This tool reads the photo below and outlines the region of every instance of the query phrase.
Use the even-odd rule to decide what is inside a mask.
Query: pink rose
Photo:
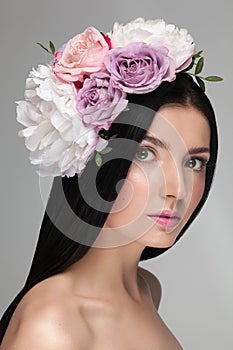
[[[109,45],[105,38],[98,30],[93,27],[89,27],[82,33],[77,35],[68,41],[66,45],[62,47],[62,49],[55,54],[55,61],[53,71],[57,76],[59,78],[65,81],[69,82],[73,82],[78,81],[83,82],[85,75],[89,76],[92,72],[105,71],[106,69],[103,62],[105,56],[109,49]]]

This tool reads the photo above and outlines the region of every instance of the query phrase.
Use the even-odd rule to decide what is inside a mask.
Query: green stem
[[[197,75],[193,73],[189,73],[188,71],[188,74],[193,76],[196,77],[196,76],[200,78],[200,79],[204,79],[205,81],[205,78],[203,76]]]

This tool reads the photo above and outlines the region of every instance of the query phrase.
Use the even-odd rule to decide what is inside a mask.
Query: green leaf
[[[109,135],[108,135],[103,132],[99,133],[99,136],[105,140],[109,140]]]
[[[213,82],[221,81],[224,79],[218,76],[208,76],[204,78],[205,80]]]
[[[203,51],[202,49],[201,51],[200,51],[193,55],[194,58],[196,58],[200,57]]]
[[[192,60],[190,64],[187,68],[182,71],[182,72],[186,72],[192,69],[193,65],[194,67],[195,60],[193,57]]]
[[[196,76],[195,77],[197,82],[203,92],[205,92],[205,83],[204,82],[200,77]]]
[[[51,52],[54,56],[55,53],[55,47],[53,43],[52,42],[52,41],[49,42]]]
[[[109,138],[111,139],[109,140],[114,139],[118,137],[118,134],[114,134],[116,135],[113,135]]]
[[[204,58],[202,57],[198,60],[195,70],[195,75],[199,74],[202,70],[204,65]]]
[[[106,148],[99,152],[99,153],[104,154],[106,154],[112,151],[112,148],[110,147],[106,147]]]
[[[95,160],[96,163],[98,167],[100,167],[102,163],[102,158],[100,154],[98,153],[96,153]]]
[[[94,157],[94,152],[88,160],[89,161],[91,161]]]
[[[100,130],[98,135],[102,138],[106,137],[105,136],[105,135],[104,131]]]
[[[49,53],[51,52],[42,44],[41,43],[37,43],[40,47]]]

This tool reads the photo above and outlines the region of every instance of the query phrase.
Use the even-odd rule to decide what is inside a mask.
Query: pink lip
[[[177,226],[181,219],[180,214],[177,212],[173,212],[169,210],[164,210],[148,216],[150,217],[158,224],[165,227],[173,227]]]

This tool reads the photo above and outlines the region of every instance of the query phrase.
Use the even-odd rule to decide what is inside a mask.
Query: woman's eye
[[[136,159],[138,159],[140,161],[149,161],[153,160],[155,156],[154,152],[147,147],[140,146],[137,151],[136,154]]]
[[[195,159],[191,159],[187,161],[186,160],[185,166],[189,168],[197,171],[201,171],[204,167],[206,165],[207,161],[203,159],[193,158]]]

